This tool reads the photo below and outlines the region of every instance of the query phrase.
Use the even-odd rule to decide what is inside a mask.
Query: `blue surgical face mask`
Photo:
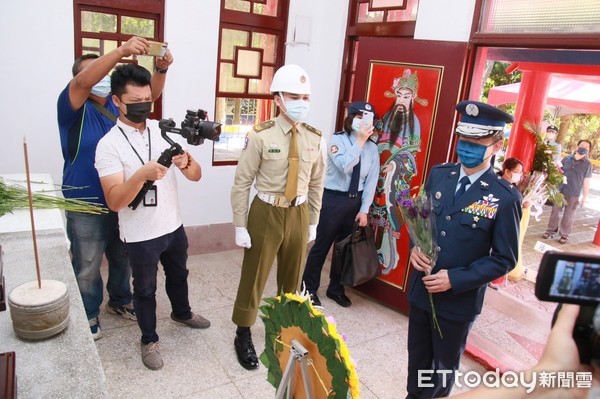
[[[351,127],[354,132],[359,132],[362,124],[362,119],[356,118],[357,117],[353,118],[353,119]]]
[[[470,169],[476,167],[480,165],[484,162],[486,158],[485,156],[488,146],[464,140],[459,140],[457,144],[456,152],[460,161],[463,166]]]
[[[93,95],[104,98],[108,96],[111,90],[111,80],[109,76],[107,75],[99,82],[96,85],[92,87],[91,92]]]
[[[577,149],[577,153],[580,155],[586,155],[588,153],[588,149],[580,147]]]
[[[295,122],[303,121],[307,117],[310,110],[310,102],[302,100],[290,100],[285,102],[286,114],[289,118]]]

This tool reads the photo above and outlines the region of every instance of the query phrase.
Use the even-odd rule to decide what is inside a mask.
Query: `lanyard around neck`
[[[117,126],[125,138],[136,155],[143,165],[145,165],[145,163],[137,151],[133,146],[127,136],[123,130],[120,126]],[[147,127],[148,133],[148,145],[149,149],[148,160],[149,162],[151,159],[151,136],[149,127]]]

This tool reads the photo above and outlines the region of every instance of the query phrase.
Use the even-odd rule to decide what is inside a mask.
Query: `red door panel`
[[[388,121],[395,103],[401,103],[407,87],[416,92],[412,107],[407,108],[404,121],[406,128],[402,138],[389,146],[385,139],[390,130],[387,122],[382,123],[384,134],[380,143],[381,163],[384,170],[381,175],[373,207],[373,219],[383,275],[357,288],[377,300],[404,312],[408,310],[407,294],[410,269],[408,264],[409,246],[408,234],[393,207],[398,191],[422,185],[428,171],[435,164],[445,162],[452,157],[449,153],[455,116],[454,107],[457,102],[467,53],[467,43],[427,41],[399,38],[361,37],[359,43],[352,101],[367,100],[373,104],[378,117]]]

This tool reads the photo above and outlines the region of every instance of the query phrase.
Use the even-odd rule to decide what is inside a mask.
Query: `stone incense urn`
[[[36,281],[27,282],[13,289],[8,296],[8,302],[14,331],[19,338],[30,340],[40,340],[49,338],[61,332],[69,325],[69,297],[66,285],[58,280],[41,280],[41,289]]]

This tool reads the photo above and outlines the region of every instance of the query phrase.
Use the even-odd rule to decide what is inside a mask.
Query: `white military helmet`
[[[303,68],[297,65],[291,64],[283,66],[277,70],[274,76],[269,90],[273,93],[279,93],[284,92],[296,94],[311,94],[310,81],[309,76]]]

